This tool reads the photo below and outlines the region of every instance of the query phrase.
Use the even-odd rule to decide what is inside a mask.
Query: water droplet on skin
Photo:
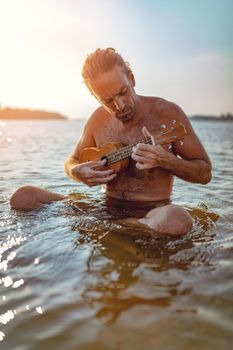
[[[160,125],[160,129],[166,129],[166,125],[165,124],[161,124],[163,125]]]

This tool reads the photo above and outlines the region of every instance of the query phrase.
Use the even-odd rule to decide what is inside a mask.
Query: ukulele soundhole
[[[104,155],[99,159],[104,160],[106,160],[106,163],[103,165],[106,166],[108,162],[108,157],[105,155]]]

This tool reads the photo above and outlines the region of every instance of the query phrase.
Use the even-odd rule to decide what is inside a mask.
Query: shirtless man
[[[129,66],[114,49],[108,49],[98,49],[87,57],[83,67],[82,76],[90,92],[99,101],[101,106],[91,115],[86,124],[82,135],[77,144],[73,153],[66,162],[65,169],[68,176],[76,181],[81,181],[89,186],[106,185],[106,198],[123,206],[134,208],[140,207],[151,208],[143,217],[125,219],[126,222],[148,226],[159,233],[178,235],[185,234],[192,229],[192,219],[189,213],[182,207],[169,203],[172,190],[174,175],[188,182],[207,184],[211,179],[211,163],[205,150],[195,133],[185,113],[175,104],[164,99],[156,97],[147,97],[136,94],[135,89],[135,81],[133,73]],[[173,124],[181,122],[185,127],[187,132],[183,144],[176,142],[172,144],[172,148],[167,145],[154,145],[139,143],[133,149],[132,155],[127,170],[117,174],[112,170],[104,169],[105,160],[79,163],[80,152],[87,147],[101,147],[108,142],[120,142],[127,145],[138,142],[142,136],[146,137],[160,135],[162,127],[171,128]],[[13,195],[10,203],[13,208],[29,209],[38,207],[44,203],[66,198],[64,196],[31,186],[24,186],[16,191]]]

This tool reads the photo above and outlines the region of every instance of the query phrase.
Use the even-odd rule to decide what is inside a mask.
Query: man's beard
[[[116,118],[121,121],[124,122],[126,122],[132,119],[134,112],[134,107],[130,106],[131,107],[125,108],[125,111],[116,113],[114,113],[115,118]]]

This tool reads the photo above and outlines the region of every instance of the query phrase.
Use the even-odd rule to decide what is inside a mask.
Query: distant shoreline
[[[188,118],[192,121],[215,121],[232,122],[233,120],[233,115],[231,114],[223,114],[219,116],[213,116],[197,115],[191,116]]]
[[[28,121],[41,120],[43,121],[56,120],[65,121],[69,119],[59,113],[54,112],[50,112],[39,110],[20,109],[6,108],[4,109],[0,109],[0,120],[4,120],[4,121],[8,120],[12,120],[21,121],[19,120]]]
[[[59,113],[40,110],[35,110],[15,108],[5,108],[0,110],[0,120],[9,121],[46,121],[56,120],[61,121],[66,121],[84,120],[86,119],[73,118],[69,118]],[[229,114],[221,114],[220,116],[206,115],[194,115],[188,117],[192,121],[210,121],[233,122],[233,114],[227,113]]]

